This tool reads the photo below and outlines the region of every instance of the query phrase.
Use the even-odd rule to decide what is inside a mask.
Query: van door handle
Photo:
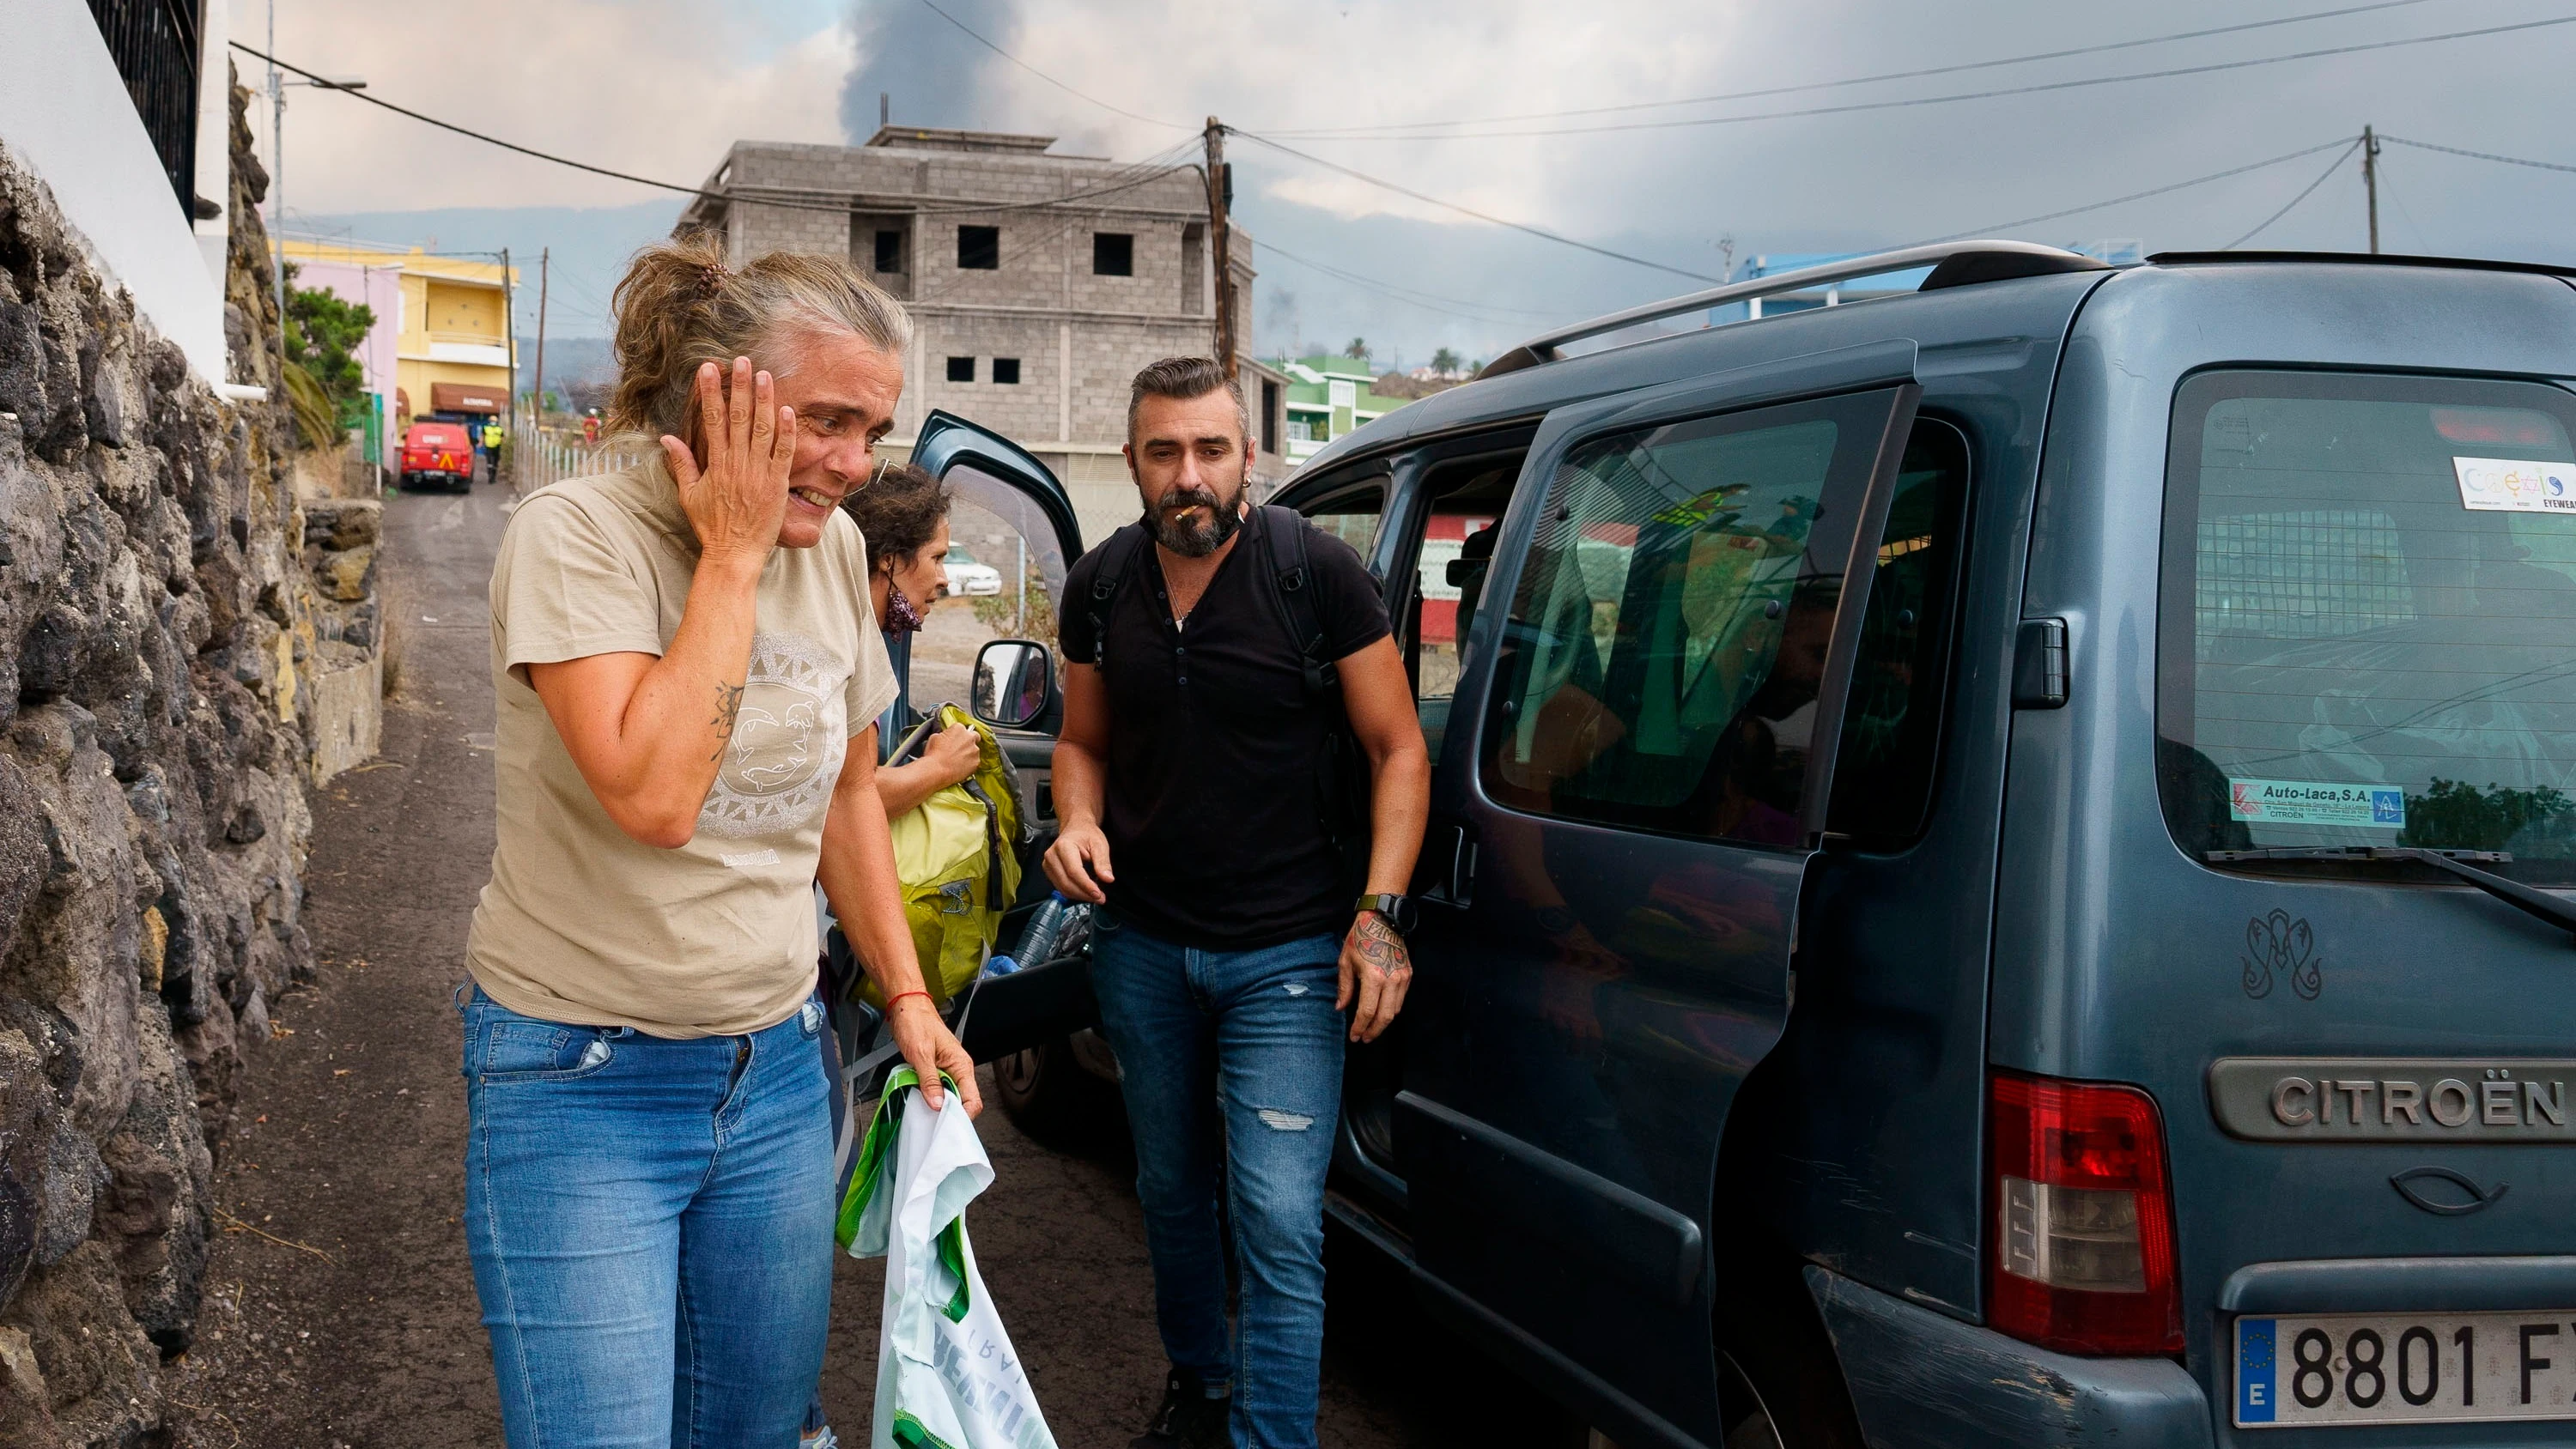
[[[1473,828],[1462,823],[1440,822],[1426,830],[1425,846],[1416,876],[1418,887],[1414,894],[1418,902],[1465,910],[1472,905],[1477,856],[1477,837]]]

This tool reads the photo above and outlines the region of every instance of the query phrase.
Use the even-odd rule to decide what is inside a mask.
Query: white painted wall
[[[221,284],[210,271],[192,221],[174,195],[84,0],[0,0],[0,142],[43,181],[103,272],[130,291],[141,314],[159,334],[178,345],[202,380],[216,384],[227,378]],[[198,191],[220,201],[229,195],[228,172],[204,170],[201,158]],[[220,92],[223,55],[216,51],[208,68]]]
[[[230,185],[229,0],[202,0],[201,76],[195,173],[197,195],[223,209],[212,219],[192,222],[199,252],[220,297],[228,264],[231,189]]]

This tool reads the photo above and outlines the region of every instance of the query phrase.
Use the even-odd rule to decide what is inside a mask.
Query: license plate
[[[2576,1419],[2576,1310],[2448,1315],[2412,1314],[2246,1317],[2235,1320],[2237,1380],[2233,1423],[2242,1428],[2351,1424]]]

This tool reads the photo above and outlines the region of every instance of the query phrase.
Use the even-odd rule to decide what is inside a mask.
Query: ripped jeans
[[[1347,1019],[1334,1008],[1340,939],[1319,935],[1255,951],[1201,950],[1160,941],[1102,909],[1094,916],[1092,976],[1107,1038],[1118,1056],[1133,1134],[1161,1336],[1170,1362],[1211,1386],[1231,1382],[1233,1443],[1241,1449],[1282,1449],[1315,1445],[1324,1307],[1322,1201],[1338,1116]],[[1226,1250],[1220,1241],[1219,1190],[1224,1190],[1238,1283],[1238,1325],[1230,1339],[1226,1321]]]
[[[504,1435],[511,1449],[702,1449],[746,1445],[794,1446],[822,1364],[833,1261],[833,1141],[819,1050],[824,1010],[815,1000],[773,1027],[745,1035],[668,1040],[625,1029],[562,1025],[513,1012],[473,988],[463,1006],[468,1109],[466,1237],[500,1391]]]

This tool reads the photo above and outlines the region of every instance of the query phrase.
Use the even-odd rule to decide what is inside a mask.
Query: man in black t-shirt
[[[1044,867],[1066,896],[1095,903],[1093,978],[1134,1131],[1161,1335],[1171,1365],[1163,1404],[1136,1449],[1314,1446],[1323,1314],[1322,1196],[1338,1118],[1344,1040],[1372,1041],[1399,1012],[1410,977],[1407,886],[1426,822],[1429,766],[1410,688],[1375,582],[1349,546],[1282,511],[1248,507],[1249,423],[1238,391],[1210,359],[1167,359],[1135,378],[1126,454],[1144,516],[1080,559],[1067,578],[1061,637],[1065,661],[1065,724],[1053,756],[1052,790],[1061,829]],[[1355,739],[1369,775],[1365,872],[1332,808],[1329,761],[1341,739]],[[1239,1362],[1225,1325],[1226,1275],[1216,1198],[1228,1190],[1238,1273]]]

